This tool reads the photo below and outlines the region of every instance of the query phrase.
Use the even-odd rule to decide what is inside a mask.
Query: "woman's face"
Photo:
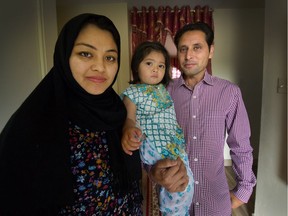
[[[75,41],[73,49],[70,57],[69,62],[73,77],[84,90],[91,94],[96,95],[103,93],[112,83],[117,72],[118,68],[118,50],[116,45],[110,32],[101,29],[94,25],[90,24],[81,30],[78,36]]]

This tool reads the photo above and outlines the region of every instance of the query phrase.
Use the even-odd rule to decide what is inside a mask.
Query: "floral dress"
[[[141,206],[141,196],[139,186],[136,182],[133,184],[133,188],[130,193],[127,193],[123,195],[114,192],[112,188],[113,174],[112,175],[109,159],[109,145],[107,142],[106,134],[104,131],[100,132],[96,132],[82,129],[75,125],[70,124],[69,134],[70,136],[72,172],[75,178],[74,191],[76,199],[73,205],[61,209],[58,215],[97,216],[138,216],[142,215]]]
[[[189,177],[189,184],[183,192],[175,193],[170,193],[164,188],[160,186],[159,193],[159,198],[160,210],[164,216],[168,215],[175,216],[189,216],[189,209],[191,205],[194,191],[194,180],[192,172],[189,166],[188,156],[185,150],[186,144],[183,131],[177,122],[176,115],[173,102],[166,88],[161,84],[156,85],[140,84],[132,84],[122,93],[121,97],[127,96],[136,106],[136,120],[138,125],[145,137],[141,138],[143,141],[140,147],[140,153],[141,159],[144,164],[152,165],[164,158],[177,159],[179,156],[183,161],[186,167],[187,173]]]

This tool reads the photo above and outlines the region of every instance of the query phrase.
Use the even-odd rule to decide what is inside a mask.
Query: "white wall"
[[[251,144],[254,149],[254,158],[257,158],[258,154],[258,150],[260,133],[260,120],[261,112],[262,84],[263,62],[264,27],[264,8],[259,9],[215,9],[214,12],[215,38],[215,52],[212,61],[212,74],[227,79],[239,85],[241,89],[243,97],[250,120],[252,134],[251,137]],[[227,150],[225,147],[225,158],[229,158]]]
[[[39,36],[40,40],[40,55],[43,55],[43,58],[41,59],[43,75],[44,77],[49,71],[53,65],[53,59],[54,49],[56,42],[58,34],[57,26],[56,5],[56,0],[38,0],[38,11],[39,17],[38,22],[39,22],[38,26],[40,34]]]
[[[0,132],[12,114],[21,104],[24,100],[31,92],[43,77],[43,62],[47,65],[51,65],[51,54],[45,55],[45,61],[42,57],[41,42],[41,10],[38,8],[45,2],[34,0],[18,1],[15,0],[11,1],[6,1],[1,3],[0,12],[0,20],[1,36],[0,45],[1,49],[0,56],[0,65],[1,69],[0,78]],[[53,36],[53,31],[48,32],[51,39]],[[53,1],[46,0],[49,4],[53,6]],[[55,12],[51,11],[47,11],[51,15],[55,15]],[[50,46],[48,40],[45,45]],[[42,19],[44,23],[45,18],[43,16]],[[45,30],[43,29],[42,33],[45,34]]]
[[[213,61],[213,74],[229,80],[239,85],[242,90],[244,100],[246,104],[251,123],[252,132],[251,141],[255,153],[254,157],[257,158],[259,141],[261,104],[262,78],[263,56],[264,9],[214,9],[214,19],[216,30],[215,34],[216,46],[216,52]],[[119,30],[121,35],[122,49],[120,73],[116,84],[114,87],[118,93],[123,91],[128,85],[130,67],[129,63],[130,61],[129,46],[128,7],[126,3],[101,4],[76,1],[71,5],[62,1],[57,6],[58,22],[59,30],[65,22],[73,16],[83,12],[88,12],[99,13],[108,16],[115,24]],[[230,160],[229,150],[225,147],[225,158]],[[249,33],[246,32],[249,28]]]
[[[266,0],[265,21],[265,35],[264,58],[263,87],[261,126],[260,146],[258,168],[258,181],[256,191],[255,216],[287,216],[287,193],[288,189],[287,184],[287,94],[281,94],[277,93],[277,78],[281,78],[286,79],[287,86],[287,0]]]
[[[287,95],[276,93],[277,77],[283,77],[287,79],[287,4],[286,0],[266,0],[265,19],[265,49],[262,102],[260,102],[259,89],[262,69],[258,64],[261,60],[261,36],[263,30],[259,24],[263,13],[262,9],[244,10],[215,10],[214,15],[217,28],[215,33],[216,39],[216,52],[213,61],[213,73],[237,83],[244,90],[243,94],[252,124],[252,134],[257,134],[258,116],[262,111],[258,176],[256,195],[256,216],[287,215],[287,124]],[[0,131],[11,115],[40,81],[43,73],[43,63],[46,57],[47,69],[52,65],[52,58],[57,29],[55,25],[55,0],[35,0],[15,1],[5,1],[0,8],[1,46],[0,63],[1,68],[0,77]],[[120,27],[123,45],[126,49],[122,55],[124,63],[120,66],[123,74],[129,69],[129,49],[127,23],[127,11],[122,3],[119,8],[113,7],[106,9],[101,8],[101,13],[109,14]],[[45,38],[44,46],[39,37],[39,1],[44,8],[42,20],[46,26],[42,32]],[[42,61],[40,50],[46,46],[46,52]],[[126,78],[121,81],[121,89],[126,83]],[[257,143],[257,138],[253,138],[253,143]],[[259,112],[259,103],[263,105]],[[232,38],[237,37],[236,41]]]

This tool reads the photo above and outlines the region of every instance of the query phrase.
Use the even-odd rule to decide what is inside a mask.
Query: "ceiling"
[[[82,3],[89,3],[93,2],[101,4],[112,3],[127,3],[129,8],[135,7],[140,8],[143,6],[149,7],[150,6],[158,7],[159,6],[168,6],[173,7],[176,5],[180,7],[183,6],[188,5],[188,4],[193,7],[197,5],[203,6],[206,5],[210,6],[213,9],[217,9],[217,8],[221,9],[228,8],[232,9],[235,8],[264,8],[265,6],[265,0],[164,0],[110,0],[56,0],[57,4],[60,5],[70,4],[77,3],[77,4]]]

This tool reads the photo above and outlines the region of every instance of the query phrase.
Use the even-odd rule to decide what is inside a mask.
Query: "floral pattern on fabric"
[[[113,177],[111,170],[109,159],[109,144],[107,140],[106,132],[94,132],[87,130],[83,130],[77,126],[73,126],[70,124],[69,134],[70,136],[72,173],[75,178],[74,189],[76,200],[72,206],[67,206],[60,211],[59,215],[75,215],[80,216],[84,215],[103,216],[120,216],[118,215],[133,216],[142,215],[141,206],[141,197],[137,182],[133,186],[133,191],[123,196],[114,192],[112,187]]]

